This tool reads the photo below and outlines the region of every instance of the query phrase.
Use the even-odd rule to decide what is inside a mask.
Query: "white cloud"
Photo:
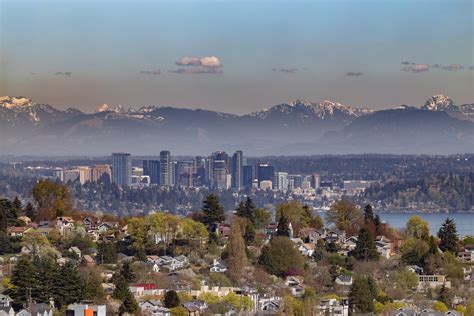
[[[413,65],[412,65],[402,68],[402,71],[414,73],[419,73],[428,71],[430,67],[428,64],[415,64]]]
[[[192,66],[213,67],[220,67],[222,66],[219,58],[215,56],[195,57],[197,56],[184,56],[176,61],[175,64],[181,66]]]

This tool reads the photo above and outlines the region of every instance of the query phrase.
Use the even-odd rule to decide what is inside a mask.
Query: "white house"
[[[0,307],[10,307],[12,300],[8,295],[0,294]]]
[[[227,267],[222,261],[215,259],[214,258],[212,266],[210,268],[210,272],[223,273],[227,271]]]
[[[0,307],[0,316],[15,316],[15,312],[11,306],[7,306],[9,307]]]
[[[302,255],[310,257],[312,256],[315,250],[315,244],[309,243],[302,243],[298,248],[298,250]]]
[[[351,275],[340,275],[335,279],[335,283],[340,285],[347,286],[351,286],[353,281],[353,279]]]
[[[81,316],[86,315],[85,311],[92,311],[94,316],[106,316],[106,305],[94,305],[88,304],[74,303],[76,304],[72,304],[68,305],[67,311],[67,315],[71,315],[68,313],[73,313],[74,316]]]

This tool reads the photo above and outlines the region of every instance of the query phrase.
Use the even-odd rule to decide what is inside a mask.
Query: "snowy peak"
[[[288,114],[299,115],[307,117],[311,117],[318,119],[334,118],[336,116],[343,116],[354,119],[354,118],[371,113],[373,111],[366,109],[360,109],[327,100],[315,103],[311,102],[305,102],[298,99],[287,103],[280,104],[274,106],[269,109],[264,109],[264,110],[252,113],[251,116],[258,117],[263,119],[278,114]]]
[[[7,109],[14,110],[14,111],[20,109],[27,107],[32,106],[33,103],[32,103],[31,99],[30,99],[23,97],[2,96],[1,98],[0,96],[0,106]]]
[[[109,112],[113,112],[117,113],[122,114],[126,112],[123,106],[121,105],[116,106],[112,106],[107,104],[101,104],[103,105],[99,105],[96,110],[96,113]]]
[[[438,94],[433,96],[428,99],[422,107],[423,110],[438,111],[458,111],[458,108],[454,103],[449,97],[442,94]]]

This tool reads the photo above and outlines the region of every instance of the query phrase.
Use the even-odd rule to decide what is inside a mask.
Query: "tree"
[[[203,203],[202,214],[202,222],[208,227],[209,231],[212,227],[212,226],[225,220],[225,212],[223,208],[219,203],[219,199],[217,195],[213,194],[209,194],[206,198]]]
[[[443,251],[449,251],[455,253],[457,252],[458,237],[455,223],[453,219],[447,218],[445,222],[444,222],[439,230],[437,235],[440,239],[440,243],[439,248]]]
[[[117,261],[117,251],[115,243],[111,242],[104,241],[97,244],[97,248],[98,252],[97,256],[98,260],[101,264],[109,264],[116,263]]]
[[[360,211],[355,204],[349,201],[343,199],[334,203],[331,207],[330,211],[326,213],[326,218],[327,222],[334,224],[339,230],[346,231],[350,235],[357,233],[359,223],[360,223],[362,216]]]
[[[349,299],[350,305],[352,309],[359,313],[367,313],[374,312],[374,299],[376,296],[376,289],[374,285],[375,283],[373,279],[369,276],[370,277],[357,277],[355,278],[351,287],[349,295]]]
[[[243,224],[245,227],[244,233],[243,235],[245,242],[246,245],[250,245],[255,241],[256,235],[255,229],[253,224],[248,220],[245,221],[247,222]]]
[[[134,282],[136,278],[136,276],[132,268],[131,267],[130,262],[126,261],[122,264],[122,266],[120,271],[120,275],[124,277],[129,283]]]
[[[454,296],[450,289],[448,288],[443,284],[441,288],[440,289],[437,300],[444,303],[447,306],[451,306],[452,304],[453,296]]]
[[[420,217],[416,215],[411,217],[410,218],[406,225],[406,232],[408,236],[413,237],[419,239],[428,240],[430,234],[429,231],[429,226],[427,222],[425,221]]]
[[[372,206],[369,204],[365,206],[364,211],[364,221],[367,223],[374,222],[375,217],[374,216],[374,212]]]
[[[294,269],[299,270],[303,268],[304,263],[304,259],[297,249],[295,247],[292,241],[284,237],[274,237],[268,244],[263,247],[259,260],[259,263],[270,273],[278,276],[282,276],[290,269]]]
[[[25,215],[31,219],[31,220],[35,220],[36,216],[36,210],[34,208],[33,204],[30,202],[28,202],[25,208]]]
[[[17,307],[23,307],[28,300],[29,294],[36,294],[31,290],[36,289],[38,283],[36,277],[36,270],[32,262],[25,257],[21,257],[16,264],[13,270],[10,282],[14,286],[6,292],[14,301]]]
[[[114,280],[115,288],[112,294],[113,298],[121,301],[121,305],[119,311],[121,314],[125,313],[129,313],[134,314],[138,309],[138,305],[134,297],[129,288],[128,284],[126,280],[123,276],[120,275]]]
[[[276,235],[279,236],[290,237],[290,232],[288,220],[286,216],[287,215],[281,215],[278,221]]]
[[[165,307],[168,308],[174,308],[180,306],[181,304],[178,294],[174,290],[170,290],[165,293],[163,301]]]
[[[241,231],[240,226],[237,219],[234,219],[231,228],[227,248],[228,252],[229,274],[232,280],[239,281],[244,271],[244,267],[247,265],[246,248],[242,235]]]
[[[79,301],[83,298],[83,289],[85,284],[74,265],[68,262],[59,268],[59,274],[60,276],[55,283],[58,290],[58,294],[56,300],[59,307],[67,305]]]
[[[358,239],[356,243],[356,246],[354,250],[349,253],[353,256],[359,260],[375,260],[379,258],[379,254],[376,250],[375,244],[371,235],[367,228],[361,228],[358,235]]]
[[[256,229],[260,230],[265,228],[271,221],[271,213],[265,209],[261,208],[257,208],[255,211],[254,221],[254,225]]]
[[[429,245],[426,241],[412,237],[404,241],[401,247],[401,254],[402,260],[409,264],[413,264],[422,265],[424,264],[425,260],[429,254]]]
[[[50,214],[54,217],[67,215],[71,211],[73,207],[73,203],[67,186],[59,183],[53,182],[49,180],[41,180],[32,188],[32,195],[39,209],[43,211],[43,214]],[[45,219],[52,219],[50,218],[42,218]]]
[[[448,308],[445,303],[438,301],[437,301],[433,303],[433,310],[444,313],[448,312]]]
[[[252,301],[249,296],[245,296],[239,295],[231,291],[225,297],[224,295],[223,301],[228,304],[232,305],[235,309],[240,310],[249,310],[251,309],[253,305]]]
[[[246,203],[241,202],[236,210],[236,215],[240,217],[245,218],[249,220],[254,224],[255,218],[255,214],[256,208],[254,204],[252,199],[248,196],[245,202]]]

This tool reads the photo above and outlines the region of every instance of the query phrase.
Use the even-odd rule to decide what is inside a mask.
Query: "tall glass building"
[[[112,182],[120,187],[130,187],[132,180],[132,161],[131,154],[127,153],[112,153]]]

